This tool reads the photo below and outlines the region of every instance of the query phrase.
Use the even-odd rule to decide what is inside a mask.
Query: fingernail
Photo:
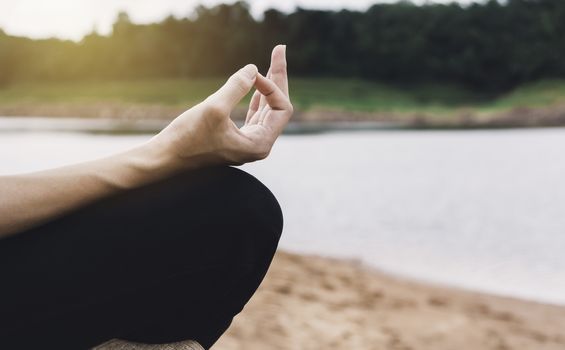
[[[241,73],[246,77],[249,79],[254,79],[256,76],[258,72],[258,68],[253,64],[249,64],[242,68]]]

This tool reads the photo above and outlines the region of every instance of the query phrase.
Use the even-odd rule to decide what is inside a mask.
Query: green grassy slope
[[[407,114],[421,112],[442,115],[464,108],[470,108],[480,113],[496,112],[522,106],[533,107],[546,106],[565,102],[565,81],[544,81],[520,87],[513,91],[495,99],[491,99],[458,87],[445,85],[426,85],[401,87],[350,79],[299,79],[291,79],[291,93],[293,102],[299,110],[322,109],[353,111],[394,112]],[[220,79],[179,80],[153,80],[97,82],[18,83],[0,88],[0,106],[63,103],[75,104],[80,103],[114,103],[155,104],[171,106],[190,106],[203,99],[224,82]]]

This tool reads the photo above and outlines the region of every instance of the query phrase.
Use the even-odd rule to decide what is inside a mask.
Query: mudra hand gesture
[[[289,98],[285,51],[285,46],[281,45],[275,47],[272,53],[271,66],[266,77],[259,73],[255,65],[249,64],[233,74],[221,88],[201,103],[188,110],[178,117],[151,141],[166,149],[165,153],[171,156],[170,160],[172,167],[198,167],[206,165],[227,164],[242,164],[267,157],[275,141],[288,122],[293,112],[293,107]],[[252,88],[256,90],[251,100],[244,125],[240,128],[231,120],[230,113]]]

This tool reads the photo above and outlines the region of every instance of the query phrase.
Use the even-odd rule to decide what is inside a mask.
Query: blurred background
[[[261,290],[214,349],[565,349],[565,200],[565,1],[559,0],[455,1],[260,1],[238,2],[175,0],[51,0],[0,1],[0,174],[32,171],[104,156],[142,143],[179,114],[218,88],[228,76],[246,63],[254,63],[266,74],[273,45],[287,44],[291,97],[297,113],[268,160],[242,166],[271,188],[283,206],[285,225],[280,252]],[[232,116],[238,123],[245,114],[247,98]]]

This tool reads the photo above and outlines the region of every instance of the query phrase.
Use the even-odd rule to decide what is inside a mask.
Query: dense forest
[[[157,24],[133,24],[126,13],[119,14],[114,24],[112,35],[104,36],[93,32],[78,42],[53,39],[39,40],[9,36],[0,30],[0,83],[25,80],[127,79],[140,78],[177,78],[225,75],[250,61],[265,69],[270,49],[276,43],[287,43],[290,72],[297,76],[351,77],[399,83],[442,82],[454,83],[485,91],[500,92],[522,83],[539,79],[565,77],[565,0],[491,0],[483,3],[464,6],[456,4],[429,4],[418,6],[408,2],[372,5],[367,11],[323,11],[298,8],[290,14],[268,9],[259,20],[251,16],[248,4],[244,2],[207,8],[200,5],[193,15],[182,19],[170,17]]]

